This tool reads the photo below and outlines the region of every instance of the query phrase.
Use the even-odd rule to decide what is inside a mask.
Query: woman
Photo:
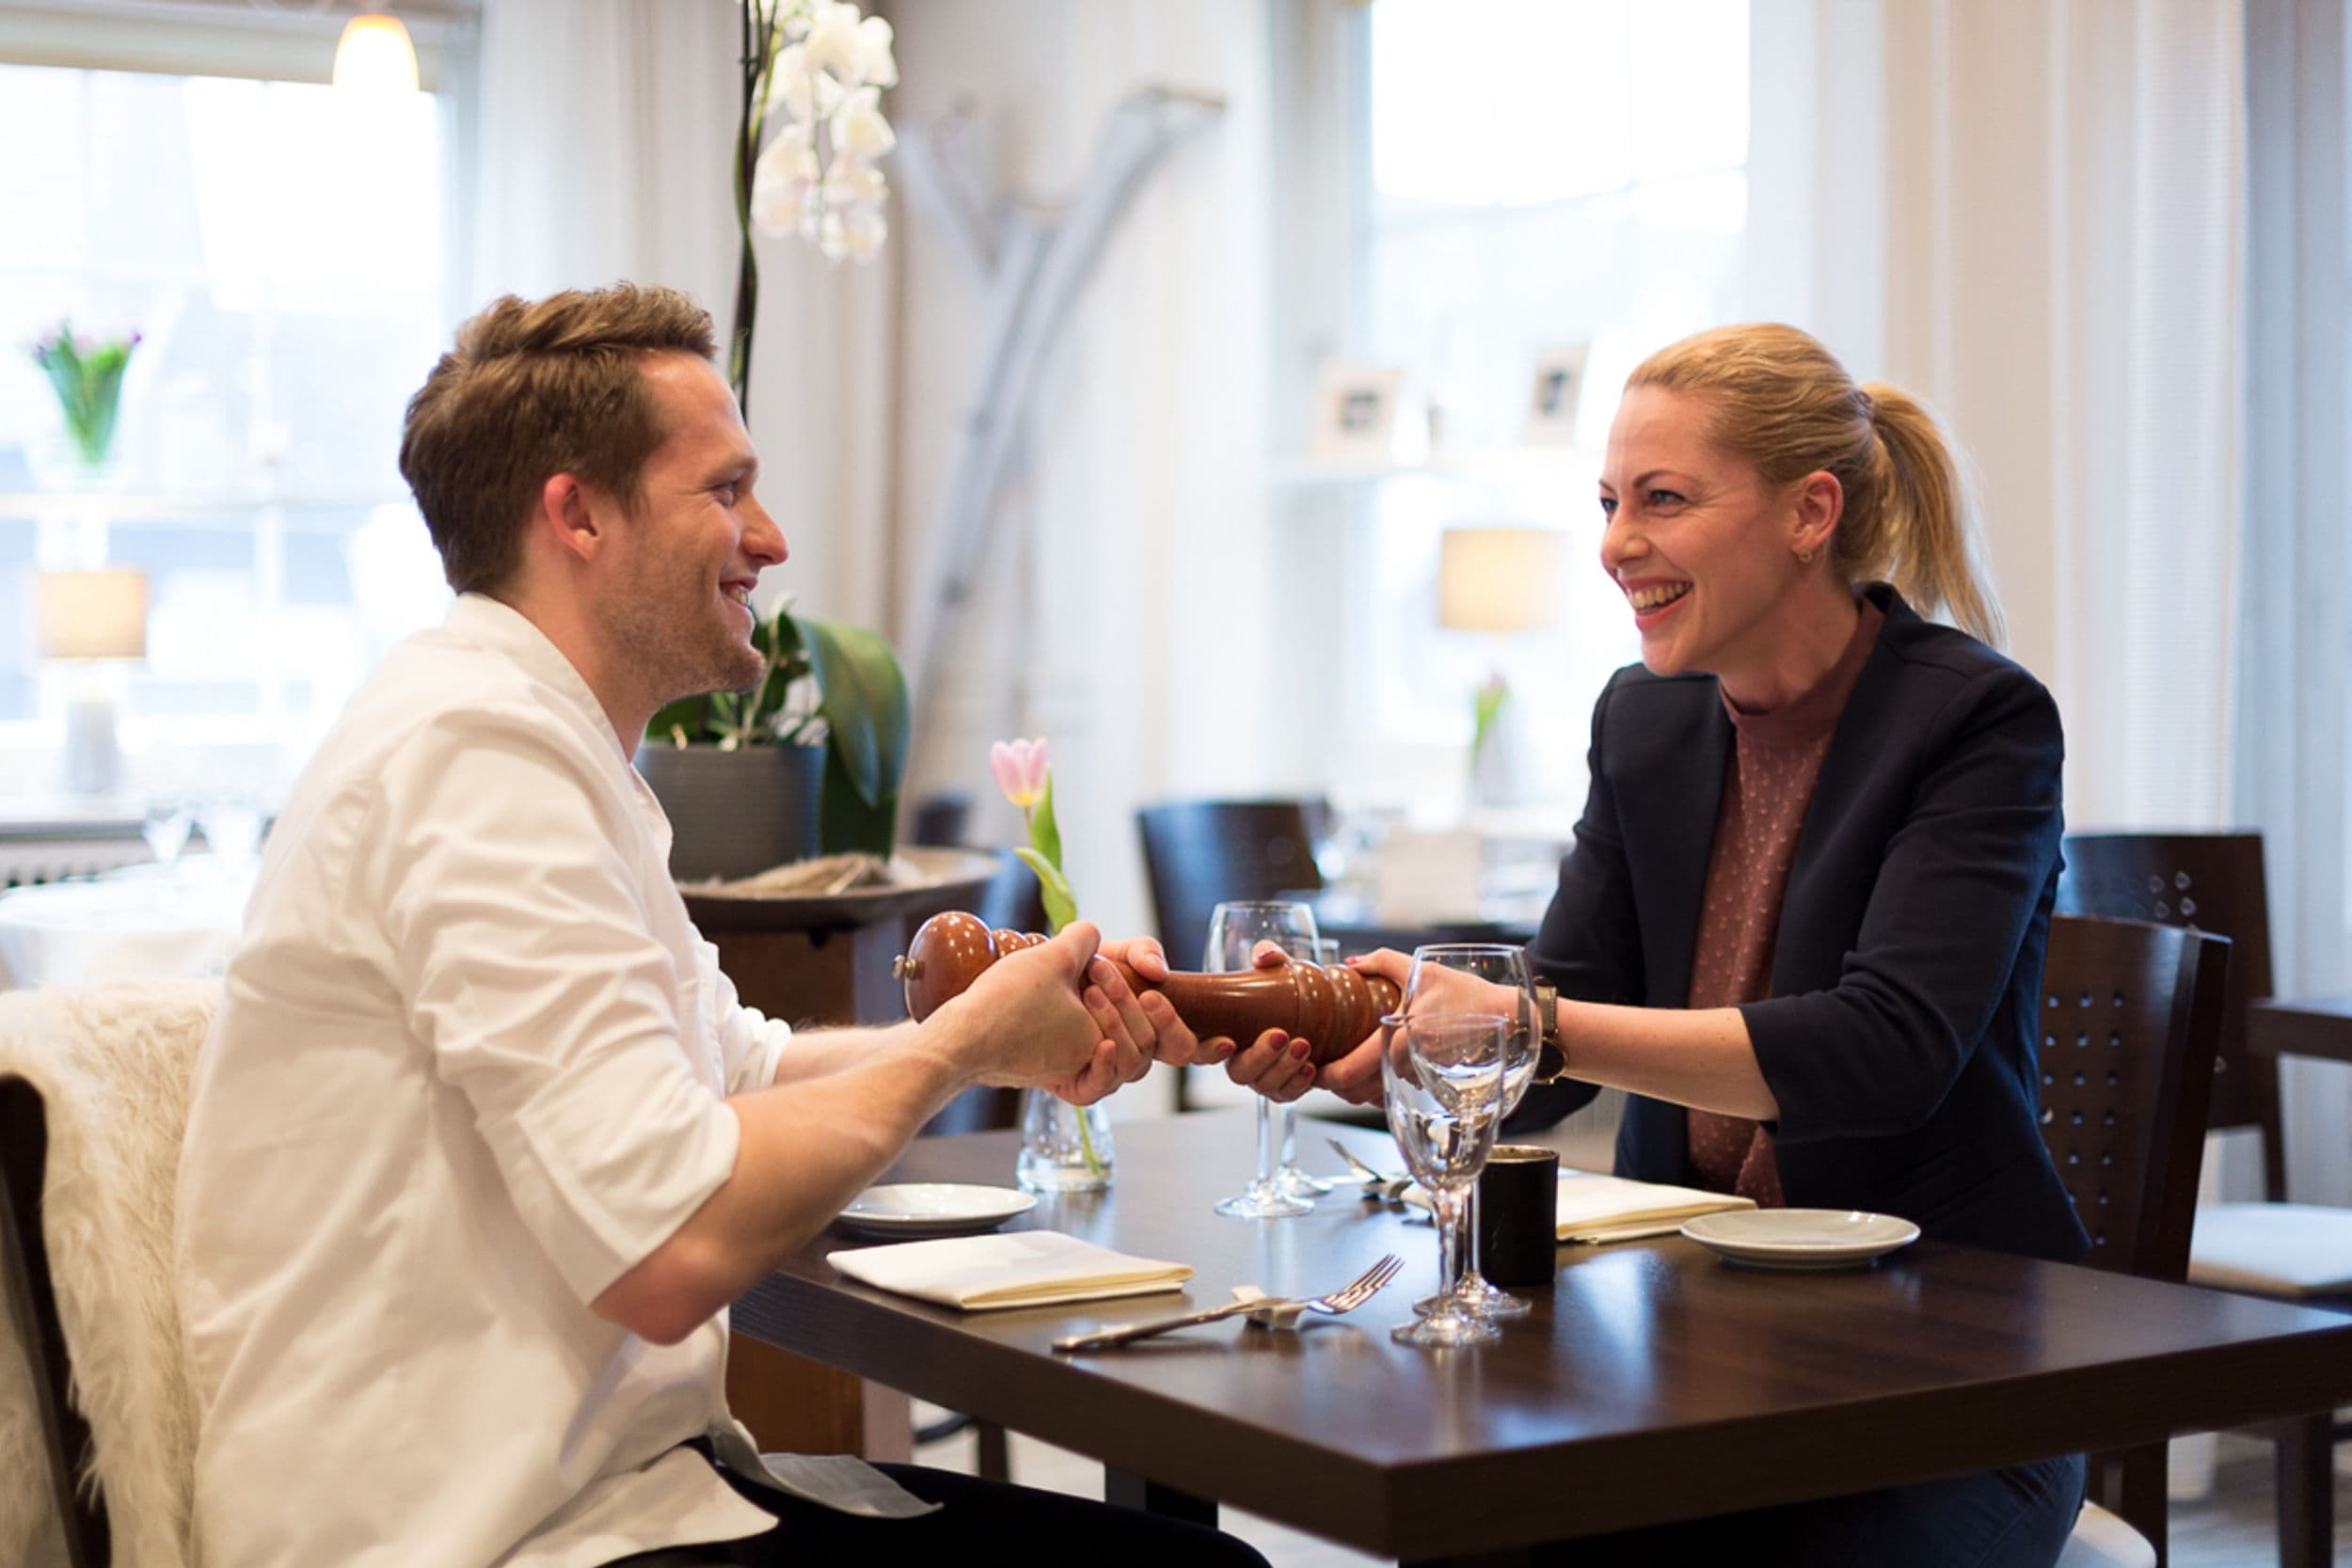
[[[1557,987],[1556,1029],[1570,1084],[1529,1095],[1540,1126],[1587,1102],[1600,1085],[1631,1090],[1616,1149],[1620,1175],[1744,1193],[1762,1204],[1876,1210],[1915,1219],[1930,1236],[2064,1261],[2086,1243],[2038,1133],[2034,1014],[2059,861],[2061,727],[2046,690],[1994,650],[1999,612],[1971,562],[1968,515],[1955,457],[1919,404],[1887,386],[1857,387],[1820,342],[1787,325],[1710,330],[1662,350],[1634,371],[1611,435],[1600,483],[1604,567],[1628,595],[1644,657],[1611,679],[1592,715],[1589,800],[1530,958],[1538,978]],[[2081,1497],[2082,1460],[2073,1457],[1893,1491],[1708,1521],[1616,1541],[1629,1557],[1926,1564],[2050,1564],[2064,1543]],[[1377,1050],[1363,1047],[1319,1071],[1262,1041],[1232,1058],[1232,1076],[1280,1100],[1320,1084],[1358,1101],[1378,1093]],[[1402,983],[1407,959],[1387,951],[1360,961]],[[1575,1561],[1614,1560],[1601,1543],[1579,1542]],[[1924,621],[1913,605],[1957,619],[1966,632]]]

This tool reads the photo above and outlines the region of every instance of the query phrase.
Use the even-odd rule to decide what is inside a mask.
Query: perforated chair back
[[[1312,855],[1313,842],[1328,818],[1327,803],[1318,800],[1207,800],[1168,802],[1142,808],[1137,814],[1158,934],[1174,966],[1185,970],[1200,965],[1214,906],[1222,901],[1269,898],[1285,892],[1319,890],[1324,883]]]
[[[2042,992],[2040,1047],[2042,1125],[2045,1145],[2093,1243],[2086,1262],[2095,1267],[2178,1282],[2185,1277],[2208,1095],[2232,948],[2226,939],[2147,922],[2059,916],[2053,919]]]
[[[2211,1130],[2254,1127],[2262,1133],[2265,1198],[2282,1202],[2286,1195],[2277,1061],[2245,1052],[2248,1004],[2274,993],[2262,835],[2252,832],[2163,833],[2101,832],[2069,835],[2064,844],[2065,861],[2056,907],[2060,914],[2103,916],[2187,927],[2229,939],[2232,946],[2207,1126]]]

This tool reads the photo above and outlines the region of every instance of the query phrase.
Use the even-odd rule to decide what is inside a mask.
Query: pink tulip
[[[1046,739],[1018,739],[991,745],[990,767],[993,778],[1009,802],[1025,812],[1031,810],[1044,796],[1050,769],[1050,752]]]

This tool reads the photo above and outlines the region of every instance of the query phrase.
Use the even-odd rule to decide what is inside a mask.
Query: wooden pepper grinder
[[[1184,1022],[1201,1039],[1226,1036],[1246,1046],[1267,1029],[1279,1028],[1311,1045],[1311,1060],[1319,1065],[1344,1055],[1375,1030],[1381,1018],[1397,1011],[1401,991],[1393,982],[1341,965],[1320,966],[1301,962],[1230,974],[1171,973],[1165,983],[1155,986],[1114,960],[1123,979],[1137,993],[1158,989]],[[1050,940],[1041,934],[990,929],[977,916],[951,911],[930,917],[918,928],[907,953],[893,961],[893,975],[903,981],[909,1015],[919,1022],[961,992],[1002,956]]]

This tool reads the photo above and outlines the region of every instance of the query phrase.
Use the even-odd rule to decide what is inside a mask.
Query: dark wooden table
[[[737,1306],[736,1329],[1102,1460],[1111,1498],[1207,1517],[1223,1501],[1369,1551],[1418,1561],[1510,1550],[1525,1544],[1913,1481],[2069,1451],[2109,1448],[2352,1402],[2352,1316],[1924,1243],[1862,1273],[1806,1275],[1742,1271],[1681,1239],[1565,1250],[1554,1286],[1533,1291],[1538,1310],[1488,1347],[1435,1354],[1394,1344],[1387,1332],[1434,1283],[1436,1244],[1429,1227],[1337,1193],[1307,1217],[1250,1223],[1215,1216],[1210,1202],[1243,1181],[1252,1158],[1248,1113],[1220,1113],[1120,1125],[1113,1194],[1045,1200],[1020,1221],[1196,1267],[1187,1292],[1084,1306],[963,1314],[847,1283],[823,1259],[850,1239],[822,1234]],[[1389,1250],[1409,1263],[1399,1281],[1353,1316],[1282,1334],[1221,1323],[1102,1354],[1057,1356],[1047,1346],[1057,1334],[1223,1301],[1242,1282],[1288,1295],[1335,1288]],[[894,1176],[1009,1184],[1015,1143],[1009,1133],[918,1142]],[[1347,1129],[1337,1135],[1384,1169],[1395,1162],[1384,1134]]]
[[[2252,1002],[2248,1012],[2247,1045],[2250,1053],[2272,1055],[2293,1054],[2352,1061],[2352,995],[2292,1000],[2273,999]]]

